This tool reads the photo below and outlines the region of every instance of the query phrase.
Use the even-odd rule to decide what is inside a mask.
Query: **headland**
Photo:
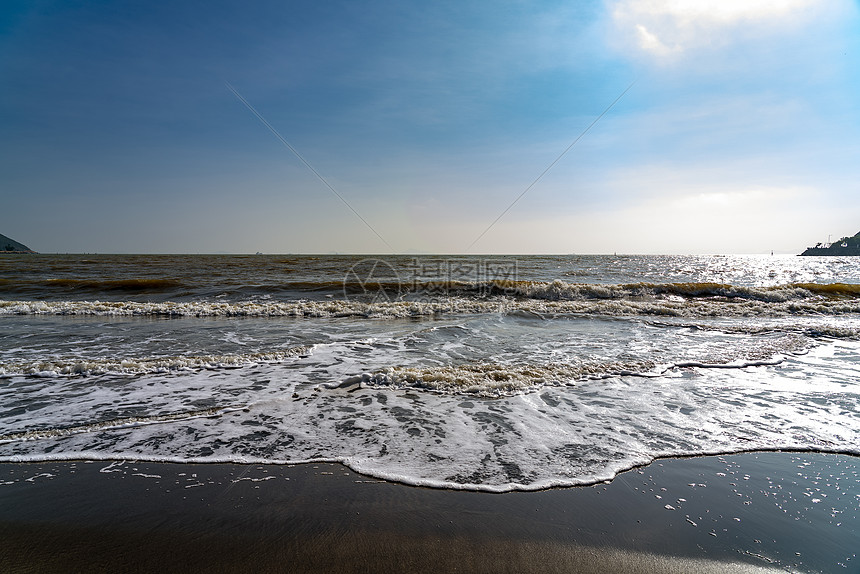
[[[854,237],[844,237],[832,243],[827,244],[819,243],[812,247],[808,247],[804,252],[799,255],[804,256],[860,256],[860,231]]]
[[[14,240],[4,235],[0,234],[0,254],[18,254],[23,253],[32,254],[37,253],[25,245]]]

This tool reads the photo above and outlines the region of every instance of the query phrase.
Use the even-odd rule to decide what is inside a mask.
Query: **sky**
[[[421,1],[121,2],[5,0],[0,8],[0,232],[41,252],[174,253],[798,253],[808,245],[860,232],[860,4],[855,0],[789,0]]]

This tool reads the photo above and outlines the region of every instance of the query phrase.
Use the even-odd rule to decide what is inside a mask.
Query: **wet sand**
[[[661,460],[596,486],[498,494],[416,488],[367,478],[336,464],[284,466],[200,465],[133,462],[0,463],[0,564],[3,572],[540,572],[756,572],[761,571],[860,572],[860,509],[860,459],[848,456],[805,453],[750,453],[740,455]]]

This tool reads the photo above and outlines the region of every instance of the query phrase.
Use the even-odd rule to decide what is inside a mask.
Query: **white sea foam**
[[[452,365],[429,367],[390,367],[380,371],[350,377],[340,383],[323,384],[324,389],[352,389],[356,386],[383,389],[403,389],[410,388],[450,394],[460,394],[487,397],[499,397],[534,391],[546,385],[559,385],[587,379],[603,378],[616,375],[658,376],[653,370],[657,366],[650,362],[607,362],[571,365],[560,364],[552,365],[524,365],[482,364]]]
[[[200,410],[160,415],[132,417],[110,420],[63,428],[55,428],[27,431],[0,435],[0,443],[37,440],[60,437],[78,434],[134,427],[168,422],[183,421],[195,418],[217,416],[235,409],[227,408],[211,408]]]
[[[80,359],[54,359],[48,360],[0,362],[0,376],[27,375],[45,377],[64,375],[100,375],[108,373],[125,374],[164,373],[189,370],[244,367],[261,363],[278,362],[312,353],[312,346],[298,346],[286,349],[274,349],[269,351],[243,354],[232,354],[131,358],[116,359],[104,358]]]
[[[343,348],[354,347],[362,355],[375,348],[391,352],[390,341],[369,338],[362,348],[351,343],[325,346],[302,362],[227,371],[213,379],[209,373],[175,374],[161,384],[155,374],[138,377],[117,397],[64,393],[65,411],[49,408],[20,419],[30,424],[43,420],[45,428],[14,436],[6,432],[0,448],[0,460],[127,459],[181,462],[287,463],[336,461],[375,477],[426,486],[493,491],[526,490],[609,480],[618,472],[661,456],[724,453],[763,449],[802,449],[860,454],[860,428],[855,424],[860,398],[854,374],[840,366],[846,354],[860,354],[855,342],[815,346],[807,355],[783,355],[777,367],[764,360],[739,361],[736,352],[730,369],[679,363],[657,377],[613,374],[604,378],[584,378],[571,385],[545,385],[530,392],[487,398],[447,389],[468,374],[479,379],[498,370],[506,377],[571,373],[548,365],[495,368],[489,365],[421,367],[413,371],[437,380],[445,392],[425,392],[406,381],[402,387],[353,384],[350,389],[320,388],[318,376],[325,372],[336,381],[347,381],[355,364],[343,360]],[[169,411],[162,416],[102,417],[97,423],[61,424],[64,416],[90,416],[116,411],[125,402],[140,404],[155,397],[173,398],[147,408]],[[231,396],[231,388],[246,393],[235,397],[237,408],[196,411],[179,408],[202,395]],[[790,347],[790,337],[775,337],[771,349]],[[158,383],[154,396],[149,383]]]
[[[51,273],[35,266],[4,291],[24,300],[0,302],[0,438],[0,460],[134,459],[155,461],[268,463],[340,462],[371,476],[419,485],[493,491],[523,490],[597,482],[660,456],[728,453],[756,449],[802,449],[859,454],[860,289],[857,285],[799,283],[812,280],[853,280],[856,264],[733,258],[530,258],[524,273],[542,281],[449,281],[405,284],[390,280],[376,302],[365,292],[366,282],[342,283],[344,260],[323,258],[265,266],[238,258],[227,273],[209,277],[217,259],[185,257],[163,261],[140,257],[124,271],[125,258],[118,256],[64,270],[59,260]],[[169,277],[178,261],[198,266],[179,281],[142,281],[130,277],[149,265],[152,277]],[[597,282],[583,284],[546,280],[558,276]],[[408,271],[410,260],[401,260],[395,268]],[[112,301],[58,300],[79,297]],[[285,273],[280,264],[300,266]]]
[[[294,386],[302,395],[301,401],[284,397],[230,412],[141,426],[126,426],[104,431],[71,434],[0,444],[0,460],[122,459],[179,462],[289,463],[337,461],[368,475],[415,485],[490,491],[528,490],[599,482],[610,479],[619,472],[662,456],[727,453],[754,450],[791,449],[860,454],[860,436],[853,413],[860,407],[859,395],[845,393],[845,378],[814,377],[789,387],[767,367],[748,370],[742,380],[723,370],[704,370],[689,376],[681,372],[658,378],[615,377],[491,400],[451,395],[417,394],[412,390],[385,391],[367,388],[344,394],[310,393]],[[805,360],[793,358],[790,368],[803,369]],[[824,354],[816,359],[833,364]]]
[[[544,387],[573,384],[577,382],[621,376],[646,377],[658,377],[673,369],[694,367],[703,368],[742,369],[750,367],[779,365],[787,354],[805,353],[810,348],[810,341],[792,333],[755,341],[756,345],[708,346],[688,356],[693,358],[658,364],[653,361],[581,361],[574,363],[537,364],[533,363],[474,363],[425,366],[391,366],[375,371],[350,376],[341,381],[321,384],[324,389],[353,391],[357,388],[398,389],[412,389],[447,394],[460,394],[489,398],[534,392]]]
[[[166,302],[34,301],[0,301],[0,314],[15,315],[71,315],[121,317],[128,316],[151,317],[340,317],[397,318],[453,314],[504,313],[523,312],[545,317],[574,314],[605,316],[632,316],[643,315],[689,317],[773,317],[799,315],[840,315],[860,313],[860,298],[829,297],[815,294],[800,288],[760,291],[756,297],[743,295],[753,290],[746,288],[735,288],[731,295],[720,296],[721,289],[684,298],[676,289],[668,293],[652,289],[641,296],[637,290],[615,286],[587,286],[588,295],[582,295],[582,286],[563,284],[564,296],[555,296],[555,284],[541,284],[536,288],[519,287],[529,298],[497,296],[483,298],[457,296],[412,300],[372,302],[332,299],[321,301],[306,300],[282,302]]]

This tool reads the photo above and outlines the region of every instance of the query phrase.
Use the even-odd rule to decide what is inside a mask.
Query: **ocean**
[[[0,257],[0,461],[112,460],[260,463],[339,462],[364,475],[413,485],[498,492],[598,483],[662,457],[782,450],[860,455],[860,262],[857,258],[773,256],[534,256],[32,255]]]

